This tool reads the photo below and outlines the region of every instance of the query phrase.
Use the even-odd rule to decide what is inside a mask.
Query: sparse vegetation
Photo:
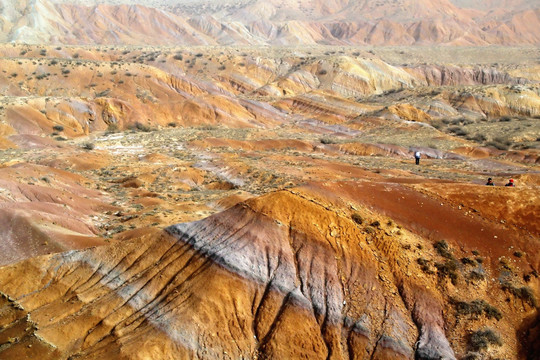
[[[430,265],[430,261],[424,258],[419,258],[416,260],[418,264],[419,264],[422,271],[427,274],[434,274],[434,273],[433,269],[432,271]]]
[[[475,331],[470,335],[469,340],[469,346],[473,351],[477,351],[486,350],[489,346],[494,345],[501,346],[502,342],[499,335],[493,330],[488,328],[483,329]]]
[[[138,131],[148,132],[152,131],[152,128],[147,125],[143,124],[139,122],[137,122],[132,126],[130,126],[131,129],[140,130]]]
[[[483,315],[489,319],[496,319],[498,322],[502,317],[502,313],[496,308],[485,301],[480,299],[474,300],[472,302],[460,301],[455,299],[451,299],[451,303],[452,303],[456,312],[457,316],[469,316],[475,319]]]
[[[434,248],[435,248],[438,254],[448,259],[453,259],[453,256],[449,250],[449,246],[447,242],[444,240],[440,240],[442,241],[439,241],[434,244]]]
[[[531,288],[527,286],[516,286],[508,281],[503,281],[501,284],[501,288],[505,291],[520,299],[526,303],[533,307],[537,307],[537,301]]]
[[[510,148],[511,142],[508,140],[501,137],[497,137],[493,139],[493,140],[486,143],[487,146],[491,146],[494,147],[499,150],[507,150]]]
[[[356,223],[361,225],[363,222],[364,221],[363,218],[360,214],[355,212],[351,215],[351,219]]]
[[[435,263],[435,267],[437,268],[437,273],[439,278],[443,279],[447,277],[450,278],[452,284],[457,286],[458,278],[458,266],[457,262],[453,259],[448,259],[442,263]]]
[[[325,138],[321,138],[320,141],[323,144],[337,144],[337,141],[334,139],[327,137],[323,137]]]
[[[85,150],[93,150],[95,148],[95,144],[91,142],[87,142],[83,143],[81,147]]]
[[[106,134],[117,133],[119,129],[117,124],[115,123],[109,123],[106,132]]]

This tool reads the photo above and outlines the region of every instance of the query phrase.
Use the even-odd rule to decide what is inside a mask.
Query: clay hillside
[[[536,359],[539,353],[540,185],[540,101],[539,48],[356,47],[212,47],[48,46],[5,44],[0,46],[0,147],[0,293],[0,359],[164,359],[168,358],[361,359]],[[421,152],[420,165],[415,164],[412,153]],[[494,187],[484,185],[489,176],[496,182]],[[516,187],[503,187],[511,177]]]
[[[314,45],[425,45],[442,44],[463,46],[478,45],[538,45],[540,41],[540,4],[539,0],[525,1],[484,0],[480,1],[449,0],[343,1],[311,0],[195,1],[180,0],[168,1],[161,0],[147,1],[124,0],[94,1],[53,0],[5,0],[0,7],[0,41],[40,44],[71,44],[192,45]]]
[[[0,359],[457,359],[472,360],[505,359],[535,360],[540,358],[540,65],[538,1],[470,0],[404,1],[147,1],[142,5],[127,1],[8,1],[0,2],[0,284]]]

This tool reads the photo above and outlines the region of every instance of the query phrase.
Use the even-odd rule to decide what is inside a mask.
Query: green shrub
[[[61,125],[55,125],[53,126],[53,130],[54,130],[58,132],[60,132],[64,130],[64,127]]]

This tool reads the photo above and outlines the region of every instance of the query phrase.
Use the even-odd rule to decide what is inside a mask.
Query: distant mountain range
[[[529,1],[519,0],[320,0],[240,0],[208,1],[196,0],[144,1],[114,0],[2,0],[0,4],[0,41],[47,44],[112,45],[327,45],[430,45],[434,44],[457,45],[540,45],[540,0]]]

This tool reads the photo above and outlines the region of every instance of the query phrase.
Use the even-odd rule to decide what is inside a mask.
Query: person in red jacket
[[[505,186],[510,187],[514,187],[515,185],[514,186],[514,181],[515,180],[511,179],[509,181]]]

